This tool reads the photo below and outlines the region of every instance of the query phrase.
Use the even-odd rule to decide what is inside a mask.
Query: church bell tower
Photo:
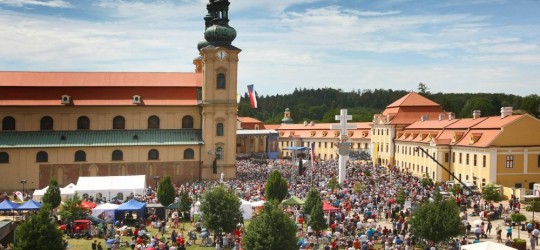
[[[230,4],[228,0],[210,0],[207,6],[208,14],[204,17],[205,23],[204,39],[198,43],[199,57],[195,59],[196,71],[202,74],[202,91],[201,95],[202,117],[202,131],[204,152],[202,157],[203,167],[201,175],[203,179],[218,179],[223,172],[225,179],[236,178],[236,151],[237,81],[238,55],[241,50],[231,44],[236,37],[236,30],[229,26],[228,12]]]

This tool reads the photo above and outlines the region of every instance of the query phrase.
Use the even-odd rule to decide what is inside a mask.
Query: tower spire
[[[231,46],[232,41],[235,39],[237,34],[235,29],[229,26],[229,20],[228,15],[230,2],[227,0],[210,0],[207,6],[208,14],[204,17],[205,23],[205,27],[204,40],[201,40],[198,44],[198,50],[200,50],[208,45],[212,45],[217,47],[222,46]]]

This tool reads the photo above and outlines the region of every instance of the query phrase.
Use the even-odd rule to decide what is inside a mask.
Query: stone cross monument
[[[330,125],[330,129],[340,129],[340,142],[338,143],[339,165],[339,183],[342,185],[346,178],[346,164],[348,160],[349,153],[350,143],[347,143],[348,137],[347,129],[355,129],[357,125],[347,124],[347,120],[352,120],[352,116],[347,114],[347,109],[341,109],[340,114],[335,116],[335,120],[340,121],[340,125]]]

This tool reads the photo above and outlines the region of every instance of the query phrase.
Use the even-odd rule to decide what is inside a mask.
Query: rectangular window
[[[468,180],[468,176],[467,174],[465,179]]]
[[[513,155],[507,155],[506,158],[506,168],[513,168],[514,166],[514,164]]]
[[[452,163],[455,163],[455,152],[452,152]]]
[[[473,165],[476,166],[477,166],[477,156],[475,153],[473,156]]]
[[[327,142],[324,143],[324,148],[327,148]]]
[[[459,174],[459,179],[461,182],[462,178],[462,174]]]
[[[469,165],[469,154],[466,154],[466,165]]]
[[[318,142],[318,146],[320,149],[321,146],[321,142]]]
[[[459,164],[462,164],[462,153],[459,153]]]
[[[538,155],[537,163],[537,167],[540,168],[540,155]]]
[[[486,162],[487,160],[485,155],[483,155],[483,165],[484,169],[486,166]]]
[[[449,153],[445,153],[444,159],[447,164],[449,160],[449,158],[448,160],[449,156]]]
[[[516,183],[515,186],[515,188],[522,188],[522,183]]]

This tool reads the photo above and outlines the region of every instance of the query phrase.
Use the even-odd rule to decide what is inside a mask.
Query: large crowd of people
[[[308,166],[303,174],[299,174],[298,160],[280,159],[260,161],[261,160],[239,159],[237,163],[237,178],[228,180],[185,183],[176,188],[178,193],[188,192],[196,202],[203,192],[219,184],[223,185],[235,191],[240,198],[249,201],[264,200],[264,188],[267,177],[273,171],[279,171],[289,184],[289,196],[295,196],[305,199],[310,189],[315,188],[320,192],[321,198],[336,208],[335,212],[325,213],[329,229],[324,232],[315,232],[304,224],[305,216],[300,208],[290,208],[286,210],[299,226],[298,236],[300,239],[298,243],[300,249],[333,249],[372,249],[375,244],[380,244],[386,249],[411,249],[420,242],[411,230],[409,218],[414,209],[423,201],[433,198],[436,189],[444,193],[449,192],[449,184],[433,185],[423,185],[422,179],[414,176],[410,173],[401,171],[397,168],[389,168],[353,161],[349,162],[347,168],[347,181],[338,188],[333,190],[328,186],[329,180],[338,175],[338,164],[336,160],[319,161],[313,166]],[[456,202],[462,206],[463,234],[471,233],[473,240],[467,237],[457,238],[449,244],[451,248],[459,249],[459,245],[480,241],[487,231],[491,231],[492,223],[488,221],[506,216],[509,209],[503,209],[502,204],[495,205],[483,200],[479,194],[469,196],[457,195]],[[239,235],[226,235],[216,240],[223,246],[223,241],[231,243],[239,241]],[[486,222],[477,224],[471,229],[467,216],[478,216]],[[402,189],[407,199],[403,207],[396,202],[398,194]],[[471,214],[467,214],[466,207],[475,208]],[[432,242],[421,242],[429,247],[434,247]],[[158,202],[155,198],[150,202]],[[517,206],[513,203],[513,209]]]

